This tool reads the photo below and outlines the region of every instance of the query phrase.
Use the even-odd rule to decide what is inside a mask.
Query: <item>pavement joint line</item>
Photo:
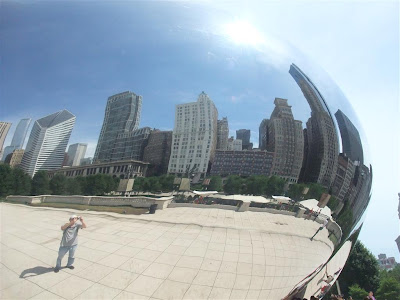
[[[149,222],[153,222],[161,224],[164,223],[175,225],[176,224],[192,225],[207,228],[237,229],[257,232],[271,234],[277,234],[285,236],[294,236],[302,238],[306,238],[309,239],[309,236],[302,235],[291,233],[282,232],[276,231],[270,231],[260,228],[243,227],[237,226],[231,227],[233,226],[212,225],[214,226],[190,222],[171,222],[167,220],[148,220],[141,218],[136,215],[131,215],[128,217],[127,215],[115,216],[113,215],[117,213],[107,212],[103,212],[85,211],[85,214],[96,215],[102,215],[112,217],[115,219],[136,220],[141,220]],[[44,209],[57,211],[61,211],[76,212],[76,210],[72,209],[57,208],[47,207],[40,207],[40,209]],[[38,208],[29,206],[22,204],[8,203],[2,202],[2,204],[11,205],[16,205],[28,208],[30,209],[39,210]],[[332,246],[325,242],[315,238],[314,241],[318,241],[327,245],[332,251]]]

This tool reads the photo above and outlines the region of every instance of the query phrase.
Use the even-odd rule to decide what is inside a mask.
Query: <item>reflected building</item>
[[[4,164],[9,164],[11,168],[17,167],[20,166],[24,152],[24,150],[22,149],[15,149],[13,152],[8,154],[4,161],[6,163]]]
[[[68,157],[67,164],[69,166],[78,166],[81,164],[81,160],[84,158],[87,148],[87,144],[83,143],[75,143],[77,144],[70,145],[67,152]]]
[[[149,136],[147,145],[144,150],[143,161],[150,163],[149,167],[147,171],[147,176],[152,176],[157,175],[166,174],[168,170],[168,165],[171,153],[172,135],[172,131],[167,131],[153,130]]]
[[[123,143],[129,135],[136,136],[141,133],[135,132],[139,127],[141,113],[142,97],[128,91],[108,97],[104,119],[98,142],[93,160],[94,162],[98,161],[100,162],[116,160],[114,156],[121,157],[121,153],[126,151],[121,149]],[[129,159],[132,155],[129,154],[125,159]],[[120,149],[116,149],[117,146]]]
[[[307,140],[308,154],[303,164],[304,169],[303,176],[299,181],[306,182],[314,182],[319,183],[329,189],[335,178],[337,166],[337,159],[339,152],[338,137],[332,117],[324,98],[309,78],[294,64],[292,64],[289,71],[292,76],[302,91],[311,109],[311,116],[306,123],[307,131]]]
[[[361,166],[364,162],[363,149],[360,136],[358,130],[346,115],[339,109],[335,114],[338,125],[340,132],[342,143],[342,148],[343,146],[342,152],[354,162],[359,162]]]
[[[3,145],[9,130],[12,124],[13,123],[5,122],[0,122],[0,158],[2,157]]]
[[[24,144],[31,120],[30,118],[26,118],[20,120],[16,128],[10,145],[4,148],[3,156],[3,160],[5,160],[7,156],[7,155],[11,154],[14,150],[18,149],[22,149]]]
[[[234,137],[233,136],[228,139],[228,145],[227,150],[236,151],[242,151],[242,140],[238,139],[234,139]]]
[[[52,170],[60,168],[62,165],[66,148],[74,125],[76,117],[67,110],[62,110],[35,121],[21,162],[22,169],[32,177],[38,170]]]
[[[263,138],[265,145],[267,151],[275,153],[273,167],[271,175],[275,175],[287,180],[289,184],[293,183],[297,183],[299,176],[303,160],[304,142],[302,122],[294,119],[291,108],[288,104],[287,99],[275,98],[275,107],[269,119],[264,119],[260,125],[260,132],[265,132]]]
[[[211,169],[211,175],[218,175],[222,176],[237,175],[247,176],[256,175],[263,175],[267,176],[271,175],[271,170],[273,165],[274,157],[274,153],[267,151],[256,150],[250,151],[223,151],[217,150],[214,162]]]
[[[216,149],[219,150],[227,150],[228,148],[229,128],[227,117],[225,117],[221,119],[223,120],[218,120],[217,123],[217,145]]]
[[[268,119],[263,119],[259,127],[259,149],[261,150],[265,150],[267,142],[266,143],[267,135],[267,127]]]
[[[251,142],[250,144],[251,131],[248,129],[240,129],[236,131],[236,139],[238,140],[242,140],[242,150],[250,150],[253,148],[253,144]]]
[[[217,144],[217,126],[218,112],[213,102],[206,93],[202,92],[199,96],[196,102],[181,104],[176,106],[175,115],[175,121],[173,133],[171,155],[168,168],[168,173],[186,177],[188,173],[200,175],[202,178],[207,174],[208,166],[214,159],[215,151]]]

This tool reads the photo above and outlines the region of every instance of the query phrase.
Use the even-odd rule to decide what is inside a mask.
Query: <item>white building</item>
[[[3,145],[9,130],[12,124],[13,123],[5,122],[0,122],[0,159],[2,155]]]
[[[87,148],[87,144],[83,143],[75,143],[77,144],[70,145],[67,152],[68,156],[68,160],[67,165],[70,166],[79,166],[86,153]]]
[[[67,110],[62,110],[35,121],[22,159],[21,166],[26,173],[33,177],[36,172],[40,170],[52,170],[61,168],[65,152],[75,121],[76,117]]]
[[[171,154],[168,169],[168,173],[186,176],[189,174],[205,176],[207,171],[209,162],[213,162],[217,141],[217,124],[218,112],[212,100],[203,91],[199,96],[197,102],[182,104],[176,106],[175,121],[173,133]]]
[[[242,140],[238,139],[234,139],[233,136],[232,137],[228,139],[228,141],[227,150],[238,151],[242,151]]]

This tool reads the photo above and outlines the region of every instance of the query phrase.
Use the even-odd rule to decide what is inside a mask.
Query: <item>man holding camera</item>
[[[69,252],[68,262],[66,267],[70,269],[74,269],[73,263],[74,261],[74,256],[78,243],[78,233],[79,229],[87,227],[82,217],[79,217],[75,215],[70,215],[69,222],[60,227],[62,231],[63,229],[63,234],[58,254],[57,262],[56,266],[54,270],[55,273],[59,272],[61,266],[61,262],[66,253]]]

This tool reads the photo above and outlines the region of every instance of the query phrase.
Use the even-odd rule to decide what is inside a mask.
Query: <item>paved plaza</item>
[[[275,300],[283,297],[301,280],[329,258],[334,248],[326,229],[319,232],[312,242],[310,238],[319,227],[319,223],[290,216],[260,212],[237,212],[223,209],[186,207],[157,210],[155,214],[133,215],[120,215],[113,213],[94,212],[26,206],[17,204],[0,203],[1,225],[0,299],[271,299]],[[84,216],[88,228],[80,230],[74,270],[64,268],[58,273],[53,273],[62,234],[60,226],[66,223],[71,212]],[[67,256],[62,260],[65,266]]]

